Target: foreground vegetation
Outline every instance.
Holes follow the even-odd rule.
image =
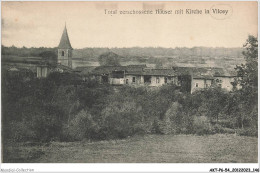
[[[178,87],[169,85],[156,89],[146,88],[142,87],[138,88],[123,86],[115,89],[108,85],[101,85],[93,81],[79,84],[68,84],[69,74],[52,74],[46,79],[27,81],[29,82],[19,82],[19,80],[7,79],[3,80],[4,86],[2,90],[3,130],[4,139],[14,141],[40,141],[44,142],[51,141],[71,141],[87,139],[98,140],[124,138],[137,134],[197,134],[201,135],[219,133],[237,133],[243,135],[257,136],[257,97],[241,90],[228,93],[218,88],[211,88],[197,92],[193,94],[180,92]]]
[[[28,143],[24,143],[10,147],[9,145],[5,151],[7,156],[4,161],[5,162],[48,163],[257,163],[257,139],[258,138],[232,135],[219,135],[202,136],[186,135],[154,135],[136,136],[122,140],[113,140],[93,142],[82,141],[80,142],[52,142],[39,145]]]

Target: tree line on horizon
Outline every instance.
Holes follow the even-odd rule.
[[[198,47],[188,48],[184,47],[178,48],[179,47],[174,48],[152,47],[132,47],[128,48],[93,48],[73,49],[73,58],[78,58],[89,59],[93,58],[97,59],[100,55],[109,52],[113,52],[121,56],[126,58],[135,56],[144,57],[158,57],[156,58],[165,57],[188,57],[192,56],[203,57],[225,57],[242,58],[242,53],[244,49],[242,48],[223,48],[219,47],[215,48],[209,47]],[[49,52],[49,55],[53,56],[57,56],[57,47],[51,48],[42,47],[38,48],[33,47],[29,48],[25,47],[20,48],[13,46],[9,47],[2,45],[2,55],[9,55],[25,57],[40,57],[44,56],[45,52]]]

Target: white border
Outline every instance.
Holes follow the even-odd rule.
[[[22,164],[2,163],[2,149],[1,147],[0,159],[1,163],[0,164],[0,169],[5,172],[32,172],[26,169],[33,169],[32,173],[33,172],[209,172],[210,169],[215,168],[219,169],[220,168],[224,169],[228,167],[231,171],[233,168],[250,168],[252,172],[253,168],[259,168],[260,152],[258,148],[258,163],[250,163],[246,164],[242,163],[198,163],[181,163],[177,164],[175,163],[161,164],[163,163],[147,164],[139,163],[137,164],[133,163],[123,164],[119,163],[109,164],[90,163],[74,164],[69,163],[63,164],[53,163],[43,164],[45,163],[37,164]],[[259,135],[260,129],[259,131],[260,123],[258,119],[258,147],[259,145]],[[104,1],[128,1],[126,0],[101,0]],[[258,34],[259,32],[259,11],[258,12]],[[192,1],[201,1],[206,2],[209,0],[189,0]],[[259,75],[260,73],[258,69],[258,82],[259,84],[260,79]],[[244,0],[228,0],[231,1],[246,1]],[[260,93],[258,93],[258,102],[259,104]],[[179,1],[177,0],[162,0],[165,1]],[[157,1],[155,0],[141,0],[144,1]],[[258,0],[257,0],[258,4],[258,10],[259,10],[260,5],[259,4]],[[68,0],[55,0],[58,1],[70,1]],[[260,106],[258,103],[258,109],[260,111]],[[7,1],[17,1],[15,0],[4,0]],[[38,0],[41,1],[50,1],[48,0]],[[139,0],[130,0],[133,1],[141,1]],[[228,1],[226,0],[217,0],[220,1]],[[97,1],[95,0],[87,0],[90,1]],[[30,0],[33,1],[38,1],[36,0]],[[80,1],[85,1],[83,0],[77,0]],[[258,35],[258,41],[259,39],[259,34]],[[258,112],[258,118],[259,116],[259,111]],[[260,88],[258,84],[258,89]],[[0,32],[2,28],[1,26]],[[2,43],[2,36],[1,41]],[[1,141],[1,134],[0,139]],[[1,54],[1,48],[0,51]],[[1,75],[1,69],[0,72]],[[1,103],[0,106],[1,109]]]
[[[219,169],[219,168],[223,169],[228,168],[232,171],[232,168],[250,168],[252,172],[253,168],[259,168],[258,163],[250,164],[229,164],[224,163],[220,164],[203,163],[197,164],[163,164],[159,163],[151,164],[142,164],[144,163],[137,164],[133,163],[125,164],[116,163],[112,164],[59,164],[11,164],[2,164],[0,169],[10,169],[9,173],[10,172],[21,172],[18,170],[27,169],[34,169],[34,172],[209,172],[210,169],[215,168]]]

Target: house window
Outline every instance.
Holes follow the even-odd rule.
[[[134,76],[132,79],[133,84],[134,83],[136,82],[136,78]]]
[[[144,76],[144,83],[151,83],[151,76]]]
[[[167,85],[168,79],[166,76],[164,79],[164,83],[166,83]]]
[[[159,77],[156,77],[156,83],[157,83],[161,82],[159,81]]]
[[[223,81],[220,79],[216,79],[217,84],[218,83],[221,83]]]
[[[61,53],[63,57],[65,54],[65,52],[63,51]]]
[[[198,87],[200,85],[197,83],[196,82],[195,87]]]
[[[128,84],[128,79],[126,79],[126,84]]]

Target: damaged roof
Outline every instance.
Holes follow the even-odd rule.
[[[232,77],[237,76],[236,72],[234,71],[229,71],[222,68],[214,67],[172,67],[176,72],[178,75],[189,74],[193,76],[193,78],[203,78],[203,79],[207,78],[209,79],[213,77]]]
[[[109,74],[113,72],[111,71],[125,71],[126,73],[129,72],[135,72],[139,73],[142,72],[143,68],[142,66],[136,66],[130,65],[132,66],[100,66],[95,68],[92,72],[94,74],[98,75],[105,74]]]
[[[124,71],[126,75],[127,74],[132,75],[140,75],[161,76],[171,76],[190,75],[194,77],[192,78],[203,79],[213,79],[213,77],[232,77],[236,76],[236,72],[229,72],[226,70],[222,68],[210,67],[177,67],[157,69],[150,68],[146,68],[146,66],[142,65],[129,65],[127,66],[98,66],[98,67],[86,70],[89,74],[90,73],[97,75],[110,74],[114,71]]]
[[[129,72],[125,74],[138,75],[144,75],[159,76],[176,76],[176,72],[172,69],[149,69],[145,68],[147,69],[143,69],[143,71],[139,72]]]

